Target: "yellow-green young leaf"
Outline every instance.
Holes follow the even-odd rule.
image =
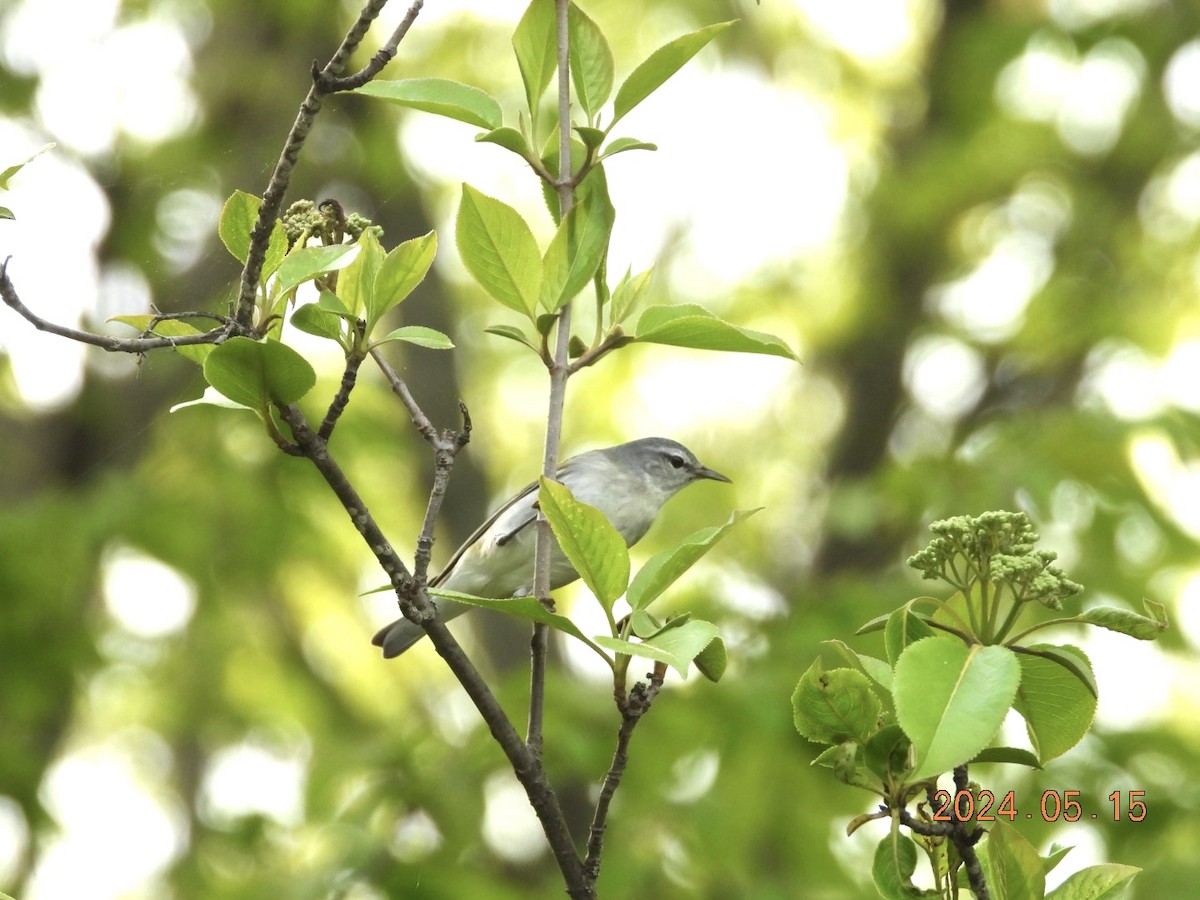
[[[613,87],[614,69],[613,57],[607,41],[597,25],[572,2],[568,11],[568,23],[571,77],[580,104],[591,122],[609,96]]]
[[[637,150],[656,151],[658,148],[656,144],[639,140],[635,138],[627,137],[623,137],[613,140],[609,144],[599,158],[603,160],[623,152],[631,150]]]
[[[1095,607],[1084,611],[1079,617],[1081,621],[1121,633],[1140,640],[1154,640],[1169,627],[1164,605],[1147,599],[1143,601],[1150,616],[1142,615],[1129,610],[1116,607]]]
[[[704,308],[694,304],[681,304],[674,306],[657,306],[648,308],[639,319],[635,331],[634,339],[638,341],[701,349],[767,354],[796,360],[797,356],[782,339],[766,333],[738,327],[720,319]]]
[[[205,361],[204,372],[209,384],[230,400],[263,413],[271,402],[292,403],[300,399],[315,383],[315,373],[309,363],[294,350],[275,340],[257,341],[242,337],[235,337],[214,348]]]
[[[535,342],[520,329],[514,326],[502,325],[495,325],[484,328],[485,333],[489,333],[494,335],[503,337],[521,344],[527,347],[535,353],[541,353]]]
[[[839,743],[846,740],[864,741],[875,729],[882,705],[866,676],[853,669],[839,668],[826,671],[818,657],[800,679],[792,695],[793,721],[798,733],[810,740],[821,743]]]
[[[204,333],[201,330],[181,320],[161,320],[155,324],[150,333],[157,336],[174,337]],[[216,345],[208,344],[178,346],[174,349],[183,357],[201,365]],[[107,320],[129,325],[137,330],[140,334],[144,334],[155,317],[149,314],[123,315],[111,317]]]
[[[736,525],[761,508],[734,511],[726,523],[718,527],[711,527],[695,532],[676,546],[655,555],[648,560],[637,573],[629,587],[628,600],[631,607],[636,610],[645,608],[656,599],[685,572],[689,569]]]
[[[921,891],[912,883],[911,878],[916,869],[917,855],[916,845],[912,840],[894,828],[877,846],[872,865],[872,877],[880,896],[888,900],[910,900],[921,897],[936,897],[940,895],[932,891]]]
[[[319,246],[298,249],[287,255],[278,268],[278,287],[281,295],[285,295],[300,285],[323,274],[350,266],[355,260],[360,248],[354,244]]]
[[[532,0],[519,22],[513,34],[512,43],[525,89],[528,109],[532,119],[536,120],[539,102],[555,71],[557,63],[557,48],[555,0]]]
[[[1058,650],[1057,658],[1023,653],[1017,654],[1022,676],[1013,707],[1023,717],[1032,747],[1043,765],[1074,747],[1089,730],[1097,705],[1097,698],[1085,682],[1080,680],[1073,670],[1083,668],[1091,675],[1091,666],[1084,652],[1072,646],[1033,645],[1029,650]],[[1075,657],[1075,666],[1071,670],[1058,663],[1061,654],[1070,654]]]
[[[657,89],[717,35],[735,22],[729,21],[708,26],[697,31],[679,37],[656,50],[631,73],[618,90],[614,103],[614,118],[609,128]]]
[[[273,223],[259,281],[265,281],[276,272],[286,257],[288,248],[288,241],[285,229],[281,220],[277,219]]]
[[[834,639],[821,642],[834,648],[851,666],[860,671],[890,694],[892,685],[892,669],[885,661],[869,655],[859,653],[842,641]]]
[[[404,300],[425,277],[434,259],[437,248],[436,234],[432,231],[422,236],[403,242],[385,256],[375,277],[374,287],[367,308],[368,335],[383,315]]]
[[[560,548],[588,587],[607,611],[611,611],[613,603],[624,593],[629,581],[630,564],[626,542],[599,509],[577,500],[566,486],[542,477],[539,481],[538,504],[550,524]]]
[[[373,300],[375,280],[385,258],[385,254],[373,229],[367,229],[360,236],[354,246],[360,247],[360,252],[338,277],[337,295],[346,309],[357,317],[365,318]]]
[[[309,303],[298,307],[291,316],[291,324],[300,331],[317,336],[339,341],[342,337],[343,325],[344,320],[336,314],[321,308],[319,303]]]
[[[441,332],[434,329],[422,326],[402,326],[390,332],[382,338],[372,343],[372,347],[394,341],[400,341],[409,343],[429,349],[452,349],[454,345],[448,336]]]
[[[621,324],[635,308],[648,286],[653,274],[653,266],[635,276],[631,277],[631,270],[628,270],[612,294],[611,301],[611,321],[615,324]]]
[[[507,307],[532,317],[541,287],[542,258],[529,226],[515,209],[464,184],[456,225],[456,240],[464,265],[481,286],[496,300]]]
[[[916,641],[933,636],[937,633],[921,616],[912,611],[909,603],[887,615],[884,638],[888,661],[894,666],[905,649]]]
[[[241,262],[245,263],[249,253],[250,239],[251,232],[256,221],[261,202],[260,198],[238,189],[227,200],[222,209],[218,225],[218,234],[224,244],[232,255]]]
[[[552,312],[557,311],[583,289],[595,274],[606,254],[615,216],[615,211],[606,193],[593,191],[583,202],[574,206],[560,224],[543,260],[541,303],[544,308]]]
[[[625,655],[650,659],[668,664],[686,680],[689,668],[694,659],[710,646],[717,635],[717,628],[713,623],[700,620],[691,620],[678,627],[668,629],[645,641],[635,642],[604,636],[595,636],[594,641],[602,647]]]
[[[1127,895],[1128,882],[1141,872],[1141,868],[1117,864],[1103,864],[1089,867],[1074,873],[1055,889],[1046,895],[1045,900],[1119,900]]]
[[[986,853],[982,855],[985,877],[991,896],[1008,900],[1043,900],[1045,893],[1045,877],[1043,863],[1034,846],[1011,825],[999,820],[989,824],[986,845]]]
[[[1003,646],[966,645],[956,638],[936,636],[920,640],[904,649],[895,665],[893,694],[898,722],[911,739],[916,758],[911,780],[916,781],[940,774],[970,760],[992,740],[1013,703],[1021,676],[1021,668],[1013,651]]]
[[[511,127],[501,127],[476,136],[475,141],[483,143],[494,143],[507,149],[528,161],[535,162],[536,158],[525,137],[520,131]]]
[[[36,157],[49,150],[55,147],[57,143],[51,142],[46,144],[22,162],[5,168],[0,174],[0,190],[8,190],[9,186],[8,181],[15,175],[26,165],[33,161]]]
[[[503,117],[501,107],[490,95],[476,87],[441,78],[416,78],[393,81],[372,81],[353,91],[359,94],[384,100],[398,105],[439,115],[491,130],[500,127]]]

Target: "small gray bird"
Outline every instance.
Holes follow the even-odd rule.
[[[674,440],[653,437],[579,454],[560,465],[556,479],[569,488],[577,499],[601,510],[630,547],[647,533],[664,504],[680,489],[703,478],[730,483],[730,478],[702,465],[691,451]],[[526,596],[532,593],[537,487],[534,482],[506,502],[465,541],[430,586],[492,599]],[[382,628],[373,638],[373,644],[382,648],[385,659],[398,656],[426,634],[420,627],[402,618]],[[578,575],[556,543],[551,551],[550,586],[555,590],[577,579]],[[449,621],[472,607],[441,598],[437,603],[443,621]]]

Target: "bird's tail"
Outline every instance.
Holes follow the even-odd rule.
[[[403,653],[425,636],[425,630],[404,618],[400,618],[379,630],[372,639],[373,645],[382,648],[384,658],[391,659]],[[438,599],[436,603],[443,622],[449,621],[472,608],[470,606],[445,599]]]

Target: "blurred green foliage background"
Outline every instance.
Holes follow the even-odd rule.
[[[1185,897],[1195,888],[1200,788],[1197,675],[1200,413],[1200,8],[1188,0],[1017,0],[868,3],[586,0],[625,72],[665,39],[719,20],[742,20],[648,104],[635,136],[663,146],[610,165],[622,233],[621,176],[667,177],[722,136],[733,150],[689,189],[726,198],[730,239],[786,246],[815,201],[786,187],[815,163],[811,147],[776,138],[796,118],[818,123],[843,164],[845,191],[828,232],[726,284],[697,275],[687,219],[659,248],[654,302],[702,300],[729,321],[782,334],[804,362],[631,347],[571,383],[566,451],[669,430],[736,483],[686,491],[640,548],[643,556],[740,507],[766,506],[685,582],[679,602],[720,623],[731,644],[731,668],[722,684],[672,682],[641,726],[610,823],[600,892],[607,897],[858,898],[872,895],[866,868],[878,832],[842,833],[872,800],[808,766],[817,750],[792,731],[788,695],[820,644],[928,589],[902,566],[935,518],[996,508],[1027,509],[1090,603],[1162,599],[1182,623],[1151,649],[1125,638],[1087,643],[1106,694],[1094,733],[1046,773],[982,767],[972,774],[998,794],[1013,789],[1031,840],[1079,845],[1075,867],[1101,858],[1142,866],[1134,897]],[[89,897],[556,897],[562,890],[501,756],[429,648],[385,664],[366,642],[387,606],[355,595],[382,582],[343,513],[307,464],[277,453],[250,415],[209,408],[166,414],[201,388],[193,365],[162,353],[133,366],[90,354],[78,389],[55,404],[31,404],[11,358],[38,336],[8,310],[0,319],[0,888],[20,899],[68,896],[64,872],[89,879]],[[215,210],[234,189],[261,191],[305,89],[310,60],[326,58],[354,14],[353,2],[173,0],[74,5],[38,1],[0,8],[3,134],[61,142],[54,154],[91,180],[51,211],[12,205],[18,220],[0,223],[0,250],[13,254],[13,234],[54,248],[55,229],[28,234],[40,212],[67,226],[97,186],[105,225],[85,264],[106,288],[90,296],[92,321],[115,312],[224,308],[239,273],[216,239]],[[328,99],[288,198],[334,196],[385,226],[387,247],[438,226],[443,250],[432,277],[400,310],[404,322],[447,330],[457,351],[389,350],[435,423],[455,425],[460,396],[476,418],[475,438],[455,471],[435,558],[444,558],[494,504],[537,470],[545,386],[536,361],[481,328],[505,317],[462,275],[446,225],[463,173],[436,167],[503,156],[457,124],[440,133],[362,97]],[[180,39],[183,119],[159,139],[120,131],[84,149],[48,125],[55,18],[85,15],[117,31],[155,22]],[[412,549],[432,471],[430,455],[378,378],[365,375],[332,446],[398,547]],[[515,110],[521,89],[507,40],[521,8],[444,14],[432,0],[384,77],[442,76],[484,86]],[[617,722],[604,682],[561,660],[550,675],[545,759],[579,828],[608,759]],[[525,718],[524,632],[492,618],[469,633],[515,719]],[[699,77],[776,88],[761,125],[727,134],[738,104],[692,103],[682,84]],[[71,261],[34,272],[18,252],[9,269],[27,304],[49,318],[69,317]],[[1045,789],[1079,790],[1094,823],[1041,822],[1036,803]],[[1110,791],[1146,790],[1145,822],[1111,822]],[[98,103],[104,71],[81,69],[67,84],[79,103]],[[130,627],[161,609],[170,591],[182,627]],[[517,183],[537,203],[533,178],[510,166],[487,191]],[[158,56],[133,54],[142,79],[157,79]],[[858,20],[838,28],[828,9],[843,6]],[[325,366],[317,394],[335,387],[337,366]]]

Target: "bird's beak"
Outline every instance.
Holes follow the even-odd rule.
[[[697,467],[694,473],[694,477],[698,480],[703,479],[708,479],[732,484],[732,480],[726,476],[710,468],[701,465]]]

